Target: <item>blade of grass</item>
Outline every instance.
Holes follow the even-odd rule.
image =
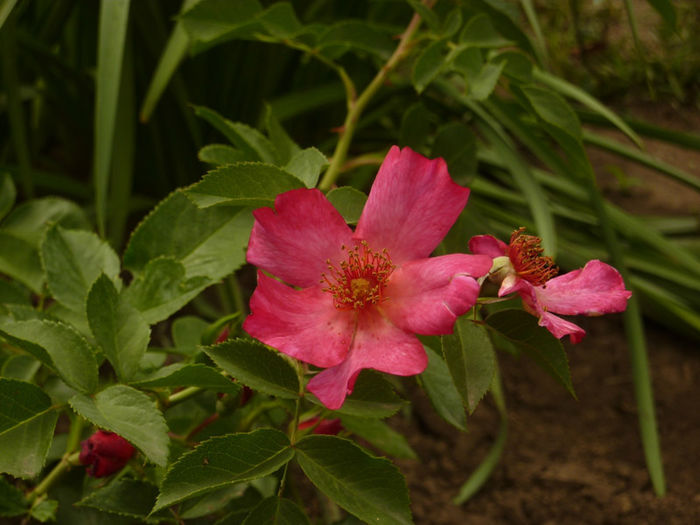
[[[700,135],[692,133],[678,131],[655,125],[641,120],[624,117],[623,121],[639,134],[649,138],[662,140],[666,142],[691,149],[700,150]],[[583,110],[578,110],[577,112],[582,121],[587,123],[607,126],[611,123],[599,114]]]
[[[141,122],[147,122],[156,106],[160,98],[188,49],[189,45],[189,37],[180,22],[177,22],[170,36],[153,75],[140,111],[140,118]],[[202,0],[184,0],[180,13],[184,12]]]
[[[643,144],[641,139],[628,124],[612,111],[596,99],[575,85],[570,83],[563,79],[536,68],[533,68],[533,78],[544,84],[554,90],[564,95],[573,99],[597,113],[613,124],[630,138],[638,147],[643,148]]]
[[[694,176],[688,173],[647,154],[626,146],[610,138],[599,135],[589,131],[584,131],[584,141],[597,147],[607,150],[634,161],[640,164],[656,170],[700,192],[700,178]]]
[[[664,495],[666,490],[655,412],[653,392],[648,363],[646,342],[641,311],[637,297],[633,294],[629,300],[624,314],[625,330],[628,343],[641,436],[647,468],[655,493],[660,497]],[[581,143],[570,144],[560,142],[570,159],[585,169],[587,189],[592,207],[599,218],[601,233],[613,264],[618,270],[626,283],[631,284],[630,276],[625,263],[625,258],[614,227],[608,215],[607,205],[596,184],[595,175]]]
[[[2,71],[7,99],[10,132],[19,168],[24,196],[31,199],[34,195],[34,186],[31,169],[30,151],[27,139],[26,123],[20,95],[20,87],[16,64],[17,51],[16,46],[15,15],[8,11],[5,16],[4,25],[0,34],[2,50]]]
[[[95,123],[95,148],[94,159],[95,203],[98,230],[101,236],[105,237],[107,196],[109,185],[109,181],[119,94],[119,90],[130,3],[129,0],[102,0],[100,10],[98,54],[96,78]]]
[[[532,0],[521,0],[521,4],[535,37],[536,44],[533,47],[538,57],[537,57],[540,63],[545,69],[549,69],[549,58],[547,50],[546,41],[543,36],[540,24]]]
[[[2,28],[9,17],[16,4],[18,0],[3,0],[0,4],[0,28]]]
[[[491,387],[491,393],[500,416],[500,420],[498,432],[496,439],[484,459],[467,480],[461,487],[457,495],[453,500],[454,504],[459,505],[464,503],[481,489],[491,475],[495,468],[499,462],[507,441],[508,425],[506,405],[498,367],[497,365]]]
[[[126,225],[130,209],[133,169],[135,138],[135,98],[134,91],[133,50],[131,42],[127,40],[125,44],[125,49],[117,107],[118,111],[115,123],[115,131],[111,169],[108,224],[109,228],[109,238],[112,246],[121,247],[126,230]]]

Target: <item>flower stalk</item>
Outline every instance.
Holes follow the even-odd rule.
[[[413,37],[421,22],[420,16],[415,13],[401,37],[400,42],[384,66],[380,69],[372,80],[362,92],[356,100],[348,99],[348,112],[341,128],[340,135],[329,166],[318,186],[321,191],[327,191],[331,189],[342,170],[357,124],[362,113],[371,99],[384,83],[389,73],[394,70],[410,49]],[[423,4],[430,8],[436,0],[424,0]],[[349,79],[343,78],[343,82],[346,87],[346,92],[351,93],[347,86]]]

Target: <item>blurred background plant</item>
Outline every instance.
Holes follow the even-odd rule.
[[[40,241],[49,221],[95,230],[121,254],[131,229],[162,199],[176,189],[196,183],[209,168],[259,160],[305,173],[325,191],[342,184],[365,192],[389,145],[396,143],[447,160],[453,178],[473,188],[469,206],[440,249],[445,252],[464,251],[470,235],[490,232],[505,239],[520,225],[542,237],[545,249],[565,269],[579,267],[590,258],[602,258],[619,268],[636,295],[625,315],[648,467],[657,495],[665,492],[639,303],[645,315],[691,337],[700,338],[700,207],[671,215],[647,215],[626,211],[605,198],[585,150],[590,144],[632,164],[649,168],[697,196],[700,186],[699,175],[659,160],[645,150],[643,137],[698,151],[700,136],[613,113],[599,101],[666,100],[676,107],[697,111],[700,37],[695,30],[700,14],[695,1],[590,1],[550,2],[479,0],[473,2],[396,0],[347,2],[327,0],[283,2],[208,0],[160,1],[5,0],[0,6],[2,73],[0,171],[6,172],[0,191],[0,273],[18,282],[12,289],[31,290],[43,302],[45,277],[38,258]],[[195,311],[209,322],[245,309],[251,279],[245,268],[194,300]],[[505,424],[491,456],[462,492],[461,501],[476,491],[497,460],[506,431]],[[347,191],[337,198],[350,222],[363,198],[360,192]],[[154,332],[153,344],[169,345],[165,329]],[[498,406],[505,411],[500,385],[493,383]],[[298,158],[299,146],[321,151]],[[416,12],[423,24],[406,28]],[[131,245],[146,242],[133,236]]]

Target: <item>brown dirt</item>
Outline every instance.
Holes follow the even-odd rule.
[[[528,359],[502,355],[500,359],[508,407],[509,437],[499,465],[481,491],[460,508],[450,503],[461,485],[488,452],[498,428],[498,413],[488,398],[469,419],[469,433],[461,433],[435,417],[427,399],[418,391],[413,395],[417,414],[427,414],[422,425],[417,422],[401,427],[422,460],[397,462],[408,481],[415,521],[419,524],[599,524],[700,524],[700,413],[697,406],[700,395],[700,352],[696,344],[655,328],[648,331],[649,350],[668,491],[662,500],[654,495],[646,470],[638,432],[637,415],[626,345],[620,319],[586,319],[587,336],[580,345],[567,345],[578,401],[574,400],[555,381]]]

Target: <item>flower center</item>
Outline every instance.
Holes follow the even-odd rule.
[[[361,309],[371,304],[379,304],[384,298],[382,294],[391,273],[395,268],[386,250],[379,252],[371,250],[366,241],[361,241],[360,245],[350,248],[342,247],[347,253],[347,259],[337,266],[327,261],[329,272],[322,274],[321,283],[328,285],[322,290],[333,295],[334,304],[337,309]]]
[[[523,234],[525,228],[520,228],[512,233],[506,253],[510,260],[517,275],[537,286],[542,285],[558,274],[558,268],[551,257],[542,255],[543,251],[540,238],[535,236]]]

